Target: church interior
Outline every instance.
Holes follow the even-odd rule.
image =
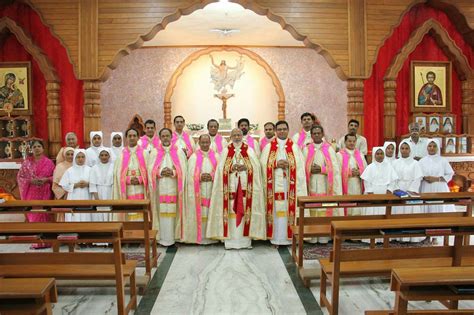
[[[474,182],[474,0],[0,0],[0,314],[349,314],[474,314]]]

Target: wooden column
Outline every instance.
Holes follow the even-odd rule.
[[[171,108],[171,102],[164,102],[164,127],[169,128],[173,127],[172,126]]]
[[[474,78],[469,78],[462,82],[462,132],[468,134],[474,134]]]
[[[101,82],[96,80],[91,80],[89,81],[84,81],[83,87],[84,91],[84,141],[86,146],[88,146],[90,142],[89,135],[90,131],[101,130],[101,113],[100,94]]]
[[[397,108],[396,99],[396,80],[385,80],[384,85],[384,139],[395,140],[396,122],[396,106]]]
[[[47,106],[48,132],[49,141],[48,146],[48,153],[50,157],[56,157],[56,156],[60,149],[62,144],[61,119],[61,111],[60,100],[59,96],[60,86],[59,82],[52,81],[46,83],[47,99]]]
[[[347,91],[348,100],[347,117],[348,121],[351,119],[355,119],[359,121],[360,124],[359,131],[362,135],[364,131],[364,102],[363,98],[364,92],[364,81],[361,79],[348,79],[347,82]]]
[[[278,120],[284,120],[286,115],[285,110],[285,101],[279,101],[278,104]]]
[[[79,3],[79,67],[79,79],[96,79],[98,74],[98,0],[80,0]]]
[[[356,77],[365,77],[367,74],[367,58],[366,51],[367,53],[366,28],[366,5],[365,0],[348,0],[348,21],[349,25],[348,31],[349,43],[349,76],[353,78]]]

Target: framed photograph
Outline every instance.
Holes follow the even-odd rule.
[[[443,117],[442,118],[442,125],[441,132],[445,133],[446,134],[454,133],[455,132],[455,128],[454,117],[450,116],[445,116]]]
[[[445,140],[445,147],[444,152],[447,154],[453,154],[457,153],[456,149],[457,145],[457,138],[453,136],[454,137],[446,137]]]
[[[10,107],[12,109],[12,113],[18,115],[20,114],[31,113],[31,101],[32,97],[31,92],[31,66],[30,62],[20,62],[12,63],[0,62],[0,111]]]
[[[414,122],[418,123],[420,129],[420,133],[425,133],[427,132],[426,125],[426,117],[423,115],[418,115],[420,116],[415,115],[414,118]]]
[[[412,112],[449,112],[451,109],[451,62],[437,62],[411,61],[411,92],[410,90],[412,108]]]
[[[458,138],[459,146],[458,152],[461,154],[467,154],[468,152],[468,138],[466,136],[462,136]]]
[[[436,116],[428,116],[428,132],[433,133],[438,133],[440,130],[440,117]]]

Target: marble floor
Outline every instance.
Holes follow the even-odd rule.
[[[251,250],[225,250],[222,245],[196,246],[184,245],[167,249],[160,247],[159,269],[154,274],[151,282],[144,296],[139,298],[139,305],[135,314],[327,314],[326,309],[319,307],[319,281],[313,281],[311,289],[305,288],[298,277],[288,249],[283,247],[276,249],[265,242],[257,242]],[[389,281],[376,278],[363,278],[359,279],[344,279],[341,284],[340,299],[340,315],[355,315],[364,314],[364,310],[389,309],[393,307],[394,295],[389,289]],[[53,315],[75,315],[116,314],[115,293],[114,288],[77,288],[59,287],[59,301],[54,306]],[[29,251],[27,246],[19,245],[13,246],[0,245],[0,252]],[[426,308],[442,308],[438,302],[426,303],[410,303],[411,308],[421,309]],[[461,302],[461,308],[474,308],[474,302]],[[317,268],[317,261],[313,260],[304,262]],[[145,268],[139,268],[138,273],[143,274]]]

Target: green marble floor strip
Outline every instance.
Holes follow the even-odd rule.
[[[139,304],[135,313],[137,315],[146,315],[150,314],[153,308],[161,288],[165,280],[169,270],[173,261],[177,251],[176,247],[172,246],[167,249],[163,261],[159,264],[158,268],[149,284],[144,296],[141,300]]]
[[[310,289],[306,288],[303,283],[298,274],[297,267],[294,262],[288,249],[284,246],[280,246],[278,251],[282,260],[291,279],[299,297],[307,313],[313,315],[322,315],[323,313],[320,307]]]

